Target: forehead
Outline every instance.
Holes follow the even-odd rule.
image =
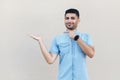
[[[64,16],[67,17],[76,17],[78,16],[74,13],[68,13]]]

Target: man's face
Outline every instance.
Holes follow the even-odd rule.
[[[65,20],[64,20],[66,28],[70,30],[72,30],[76,29],[78,24],[80,21],[80,20],[77,16],[76,14],[72,13],[67,13],[65,16]]]

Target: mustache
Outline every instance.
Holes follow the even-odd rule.
[[[66,28],[70,30],[74,30],[74,27],[72,26],[68,26],[70,27],[66,26]]]

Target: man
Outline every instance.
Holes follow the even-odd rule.
[[[44,57],[47,62],[47,63],[52,64],[56,60],[57,56],[60,56],[59,67],[59,74],[58,79],[61,80],[88,80],[88,77],[86,65],[86,56],[90,57],[91,58],[93,57],[95,53],[94,48],[92,45],[92,43],[88,34],[84,34],[77,31],[77,27],[79,22],[80,22],[79,13],[79,11],[75,9],[67,9],[65,13],[65,17],[64,19],[65,25],[67,29],[66,32],[63,33],[55,37],[52,44],[49,53],[47,50],[42,41],[41,37],[39,36],[37,36],[31,35],[31,37],[39,42],[40,48]]]

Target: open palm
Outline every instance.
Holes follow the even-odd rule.
[[[38,41],[42,39],[41,38],[40,36],[36,36],[32,34],[30,36],[34,39]]]

